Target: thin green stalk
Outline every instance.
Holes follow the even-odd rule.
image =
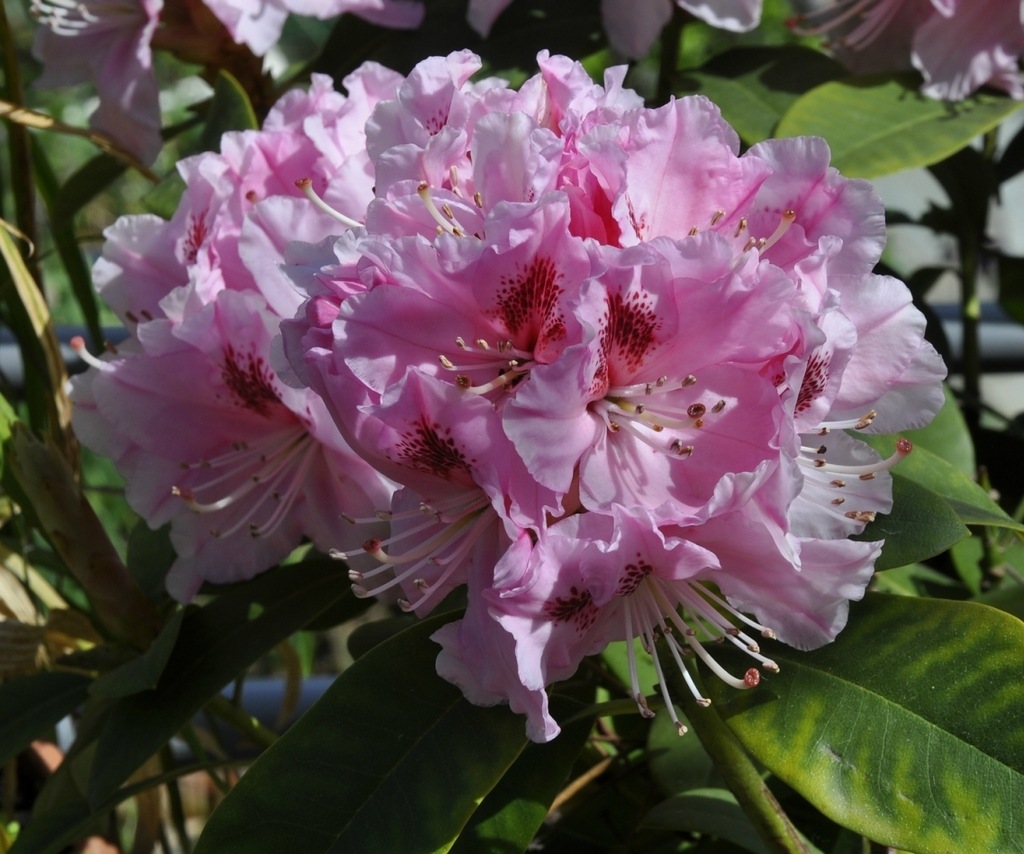
[[[700,707],[684,688],[677,696],[684,697],[683,709],[692,727],[741,807],[750,819],[755,829],[770,851],[780,854],[809,854],[809,850],[800,835],[767,786],[758,770],[740,742],[717,713],[714,706]]]
[[[961,234],[959,241],[961,268],[961,320],[963,333],[962,354],[962,367],[964,382],[965,420],[970,428],[977,427],[980,421],[981,379],[980,332],[981,302],[977,287],[978,247],[975,234]]]
[[[8,122],[7,130],[10,155],[11,187],[15,205],[15,224],[29,245],[22,245],[22,254],[35,282],[39,281],[37,265],[31,254],[31,247],[38,245],[36,225],[35,200],[30,142],[27,129],[15,122]],[[4,59],[4,93],[7,100],[16,104],[24,104],[24,93],[14,40],[4,4],[0,3],[0,52]]]
[[[184,854],[191,854],[192,848],[192,842],[187,830],[186,818],[179,785],[179,778],[175,777],[166,781],[165,787],[167,792],[172,824],[178,839],[179,845]],[[160,752],[163,769],[165,773],[172,770],[175,764],[169,746],[165,745]]]
[[[206,706],[207,711],[229,724],[237,731],[250,739],[256,744],[264,749],[269,747],[276,742],[279,736],[256,719],[221,695],[216,695]]]

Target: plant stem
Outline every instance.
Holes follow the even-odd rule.
[[[28,243],[21,246],[22,255],[35,281],[40,282],[35,259],[32,255],[32,248],[38,245],[36,229],[35,202],[31,153],[27,129],[15,122],[9,122],[7,129],[10,153],[11,186],[15,207],[15,220],[17,227]],[[0,5],[0,53],[4,58],[4,92],[7,100],[19,105],[24,104],[24,95],[16,50],[4,3]]]
[[[980,421],[981,383],[981,366],[979,333],[981,317],[981,303],[977,288],[977,266],[978,262],[977,243],[974,235],[962,234],[959,240],[961,264],[961,316],[963,340],[964,414],[965,420],[970,428],[976,428]]]
[[[261,747],[268,748],[278,739],[278,735],[263,725],[256,719],[224,697],[218,694],[210,700],[206,707],[208,711],[227,723]]]
[[[718,714],[713,706],[701,707],[687,694],[687,699],[682,703],[684,711],[697,735],[741,807],[750,819],[755,829],[770,850],[782,854],[809,854],[809,850],[800,835],[767,786],[753,762],[739,741]]]

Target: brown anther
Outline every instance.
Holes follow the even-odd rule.
[[[746,218],[741,217],[737,225],[734,235],[734,237],[739,237],[746,229],[748,224]]]
[[[869,426],[877,416],[876,410],[872,410],[861,417],[861,418],[853,428],[857,430],[862,430]]]
[[[726,404],[726,400],[719,400],[712,408],[712,412],[717,414],[724,410]]]
[[[692,418],[698,418],[706,413],[706,406],[700,402],[694,403],[688,406],[687,411],[688,416]]]
[[[839,497],[831,500],[831,504],[838,506],[845,502],[845,497]]]

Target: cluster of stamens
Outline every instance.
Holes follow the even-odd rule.
[[[833,39],[831,45],[860,49],[874,41],[894,18],[901,4],[890,0],[838,0],[830,5],[803,13],[787,21],[787,26],[800,36],[818,36],[855,22],[840,36]]]
[[[695,449],[693,444],[677,436],[667,443],[655,437],[667,430],[697,431],[704,427],[709,416],[720,414],[728,405],[722,398],[709,407],[701,402],[693,402],[683,407],[659,399],[660,396],[691,387],[697,383],[697,377],[691,374],[673,382],[663,375],[654,381],[610,388],[603,399],[593,404],[591,409],[603,417],[609,430],[613,432],[626,431],[653,449],[671,456],[685,458],[691,456]]]
[[[823,472],[834,477],[828,484],[841,491],[847,487],[847,477],[855,477],[859,480],[866,481],[874,479],[878,473],[891,469],[913,450],[913,442],[902,436],[897,442],[895,452],[888,457],[873,463],[862,465],[848,465],[831,462],[827,459],[828,447],[826,443],[815,445],[802,445],[797,460],[804,467]],[[817,439],[824,439],[835,429],[847,429],[862,430],[871,424],[877,413],[872,409],[859,418],[846,421],[832,421],[821,427],[813,436]],[[874,511],[866,510],[848,510],[843,514],[849,519],[864,523],[873,521],[876,515]],[[845,503],[846,498],[841,495],[831,499],[830,503],[837,508]]]
[[[348,574],[354,595],[360,598],[375,597],[397,586],[411,584],[421,595],[414,600],[403,598],[398,600],[399,607],[405,612],[416,611],[433,598],[449,579],[462,569],[480,538],[492,528],[495,518],[486,495],[479,493],[469,498],[462,494],[441,502],[421,503],[417,508],[397,513],[382,511],[373,518],[347,518],[350,523],[363,524],[384,521],[391,523],[413,521],[411,525],[385,539],[371,538],[365,541],[360,549],[347,551],[331,550],[332,558],[350,561],[361,555],[371,556],[379,565],[366,571],[350,568]],[[404,552],[398,554],[390,548],[410,539],[415,543]],[[427,573],[438,576],[428,581]]]
[[[753,658],[766,670],[778,672],[778,664],[763,655],[757,642],[737,625],[743,624],[769,639],[776,637],[774,631],[734,609],[727,601],[705,585],[697,582],[677,583],[648,575],[624,600],[623,617],[623,635],[625,639],[632,694],[643,717],[654,717],[640,687],[633,638],[639,636],[643,648],[652,659],[664,705],[680,735],[687,731],[675,712],[657,647],[657,639],[662,638],[687,686],[698,705],[707,706],[712,702],[700,692],[683,659],[695,654],[721,679],[734,688],[743,689],[757,686],[762,676],[756,667],[749,668],[742,678],[735,677],[723,668],[705,648],[708,643],[731,643]]]
[[[192,512],[203,514],[217,514],[244,503],[245,507],[227,527],[209,529],[213,537],[227,537],[247,526],[250,536],[256,538],[269,536],[286,517],[301,493],[306,476],[315,458],[318,445],[308,432],[296,426],[265,437],[255,444],[237,442],[225,453],[195,462],[181,462],[181,469],[206,476],[192,486],[173,486],[172,493],[183,500]],[[273,502],[273,509],[268,518],[259,523],[251,521],[259,508],[269,501]]]
[[[91,11],[88,4],[79,0],[32,0],[30,14],[43,26],[47,27],[59,36],[77,36],[99,21],[100,17]]]
[[[501,340],[493,344],[482,338],[477,338],[471,345],[460,336],[455,339],[455,345],[467,361],[454,362],[450,357],[443,354],[439,354],[439,362],[445,370],[456,372],[455,383],[461,389],[477,394],[484,395],[497,390],[510,390],[533,368],[534,362],[531,354],[518,348],[510,340]],[[494,378],[476,385],[466,371],[482,371],[497,372]]]

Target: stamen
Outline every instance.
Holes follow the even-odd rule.
[[[796,212],[791,209],[787,209],[782,215],[779,223],[773,234],[758,248],[762,252],[769,249],[782,238],[796,219]]]
[[[338,211],[326,203],[312,188],[312,180],[307,177],[295,181],[295,184],[317,208],[340,222],[349,228],[362,228],[363,224],[349,217]]]
[[[820,458],[808,460],[804,457],[797,457],[798,461],[805,465],[811,465],[816,468],[827,468],[829,472],[841,474],[855,475],[862,479],[872,479],[878,472],[890,469],[911,452],[913,448],[912,441],[902,436],[897,442],[896,450],[891,456],[876,463],[864,465],[845,465],[832,463]]]
[[[95,369],[103,371],[112,370],[111,365],[97,358],[88,351],[86,344],[82,336],[73,336],[70,341],[70,345],[78,357],[89,366]],[[116,347],[111,352],[116,353]]]
[[[438,209],[432,198],[429,185],[422,181],[418,187],[417,192],[431,216],[438,224],[441,231],[457,237],[465,236],[466,230],[459,224],[449,206],[445,203],[444,208],[447,214],[447,219]]]

